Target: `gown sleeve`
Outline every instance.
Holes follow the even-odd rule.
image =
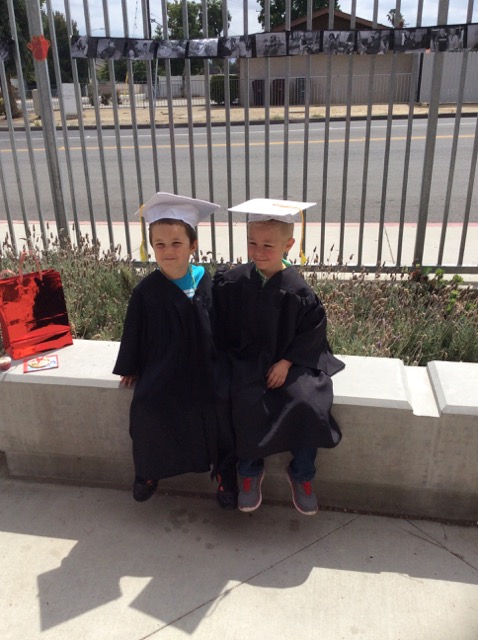
[[[300,308],[295,323],[291,317],[287,320],[291,325],[293,337],[283,356],[294,364],[325,372],[330,377],[345,367],[345,364],[333,355],[327,340],[327,319],[325,309],[317,296],[313,293],[300,300]]]
[[[140,371],[141,336],[143,329],[143,317],[141,299],[139,292],[135,289],[132,293],[130,300],[128,304],[118,356],[113,371],[114,374],[126,376],[127,375],[138,375]]]

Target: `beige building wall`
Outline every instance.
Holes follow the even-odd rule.
[[[267,65],[270,65],[270,94],[271,105],[283,104],[287,84],[290,104],[303,104],[306,79],[310,64],[310,104],[325,104],[328,74],[329,56],[322,54],[308,56],[294,56],[270,58],[240,59],[239,63],[241,84],[241,105],[245,94],[246,82],[249,82],[250,106],[260,106],[264,104],[265,80],[267,73]],[[364,104],[368,102],[370,76],[373,72],[373,103],[381,103],[388,102],[389,98],[393,53],[383,55],[341,55],[331,56],[331,104],[346,104],[349,74],[353,74],[351,104]],[[414,54],[395,54],[394,102],[409,102]]]

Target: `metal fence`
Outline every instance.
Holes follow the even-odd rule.
[[[313,269],[340,265],[344,269],[402,268],[416,263],[455,272],[478,272],[478,208],[476,182],[478,120],[475,109],[464,106],[467,70],[478,54],[464,51],[454,78],[446,77],[447,88],[454,83],[453,106],[443,112],[440,99],[445,54],[415,54],[411,73],[401,73],[396,65],[399,54],[387,54],[387,72],[378,71],[377,55],[367,56],[368,74],[354,72],[354,56],[348,56],[348,74],[339,78],[334,76],[331,56],[326,56],[326,75],[314,76],[305,57],[303,75],[292,74],[288,56],[281,58],[282,78],[271,77],[271,59],[263,58],[260,76],[252,74],[248,59],[242,61],[238,81],[224,63],[223,88],[224,103],[210,99],[211,63],[204,59],[201,79],[192,74],[190,61],[186,59],[179,86],[174,78],[169,60],[165,60],[165,76],[157,82],[154,61],[145,61],[147,82],[138,87],[129,59],[126,84],[117,84],[112,60],[107,62],[111,85],[122,97],[105,105],[93,60],[88,61],[91,82],[85,88],[79,80],[76,58],[71,60],[73,82],[63,85],[54,24],[54,11],[63,13],[71,37],[73,21],[89,36],[94,30],[91,13],[103,23],[105,34],[150,38],[151,2],[138,1],[132,26],[126,0],[106,0],[101,4],[84,1],[82,15],[72,15],[69,0],[63,3],[47,0],[42,7],[50,28],[54,78],[50,77],[46,63],[34,61],[40,120],[32,118],[33,100],[24,88],[23,61],[15,25],[13,0],[7,2],[18,83],[18,100],[24,115],[18,126],[5,99],[5,126],[0,128],[0,232],[16,250],[27,241],[47,247],[55,235],[67,234],[76,243],[86,236],[106,249],[121,246],[123,254],[138,258],[143,227],[132,214],[157,189],[217,201],[223,209],[199,230],[201,257],[236,261],[246,257],[245,218],[233,218],[226,209],[251,197],[276,197],[317,202],[306,213],[306,254]],[[425,117],[418,118],[416,98],[423,71],[423,55],[432,63],[430,92]],[[247,0],[241,3],[222,2],[223,36],[229,36],[228,11],[241,12],[244,36],[249,32]],[[356,16],[356,1],[350,1],[349,28],[354,29],[358,18],[367,18],[376,29],[383,23],[378,0],[370,4],[371,16]],[[39,35],[43,28],[39,2],[26,3],[30,36]],[[419,26],[432,1],[417,0],[417,17],[406,16],[411,26]],[[435,24],[448,24],[448,0],[439,0]],[[167,33],[168,11],[166,0],[157,1],[154,8]],[[478,22],[473,0],[469,0],[461,22]],[[208,1],[201,1],[203,37],[208,36]],[[3,96],[8,95],[6,65],[0,61],[0,77]],[[311,30],[318,18],[307,1],[306,29]],[[181,0],[185,38],[189,37],[187,1]],[[326,28],[333,29],[337,19],[332,6],[325,16]],[[271,4],[265,0],[265,31],[271,30]],[[291,27],[291,0],[286,1],[285,30]],[[112,26],[112,14],[122,18]]]

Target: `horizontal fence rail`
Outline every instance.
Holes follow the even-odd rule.
[[[371,270],[408,268],[418,264],[455,273],[478,273],[478,195],[476,173],[478,142],[477,51],[398,53],[379,55],[312,55],[200,60],[174,60],[144,60],[140,68],[130,58],[115,66],[112,60],[78,59],[66,54],[70,37],[77,32],[96,35],[98,19],[105,35],[151,39],[153,26],[160,23],[163,34],[174,34],[166,1],[156,2],[153,19],[148,1],[140,1],[132,18],[125,0],[105,0],[101,5],[84,1],[81,14],[72,15],[73,3],[47,0],[41,7],[27,2],[27,36],[39,36],[40,23],[48,32],[51,45],[47,61],[33,61],[30,51],[20,47],[13,0],[7,0],[9,31],[14,43],[9,63],[0,58],[0,83],[4,115],[0,115],[0,256],[10,247],[15,251],[28,244],[47,249],[57,237],[74,243],[93,242],[139,261],[145,228],[133,214],[156,190],[168,191],[219,202],[221,209],[199,228],[200,260],[247,260],[246,219],[230,215],[227,208],[252,197],[271,197],[315,202],[306,215],[305,251],[310,269]],[[387,27],[385,15],[379,16],[379,0],[370,3],[370,15],[356,16],[354,1],[349,9],[313,11],[309,0],[307,12],[297,30],[379,30]],[[247,1],[222,4],[222,24],[214,27],[208,19],[209,3],[201,1],[200,38],[230,35],[229,13],[242,14],[241,35],[259,32],[257,25],[249,29]],[[417,0],[416,16],[405,16],[409,28],[421,27],[424,14],[437,2]],[[439,0],[435,24],[451,24],[447,0]],[[459,20],[464,24],[478,23],[478,12],[471,0]],[[264,1],[264,32],[271,32],[271,2]],[[291,5],[288,0],[282,30],[292,29]],[[181,0],[183,22],[191,9]],[[291,257],[298,260],[298,241]]]

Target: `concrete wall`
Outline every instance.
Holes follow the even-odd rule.
[[[343,442],[334,450],[319,450],[315,483],[321,506],[456,520],[478,520],[478,514],[478,364],[432,362],[427,368],[405,367],[400,360],[374,358],[344,357],[347,369],[334,377],[335,401],[334,414],[343,429]],[[111,374],[119,343],[80,341],[58,351],[59,369],[23,374],[22,363],[16,362],[9,371],[0,374],[0,450],[5,451],[9,472],[13,476],[129,487],[133,476],[130,439],[128,433],[128,414],[132,391],[120,388],[118,377]],[[267,475],[263,485],[264,499],[290,501],[290,491],[284,472],[289,456],[281,453],[266,460]],[[160,482],[160,489],[213,495],[215,488],[207,474],[190,474]]]

